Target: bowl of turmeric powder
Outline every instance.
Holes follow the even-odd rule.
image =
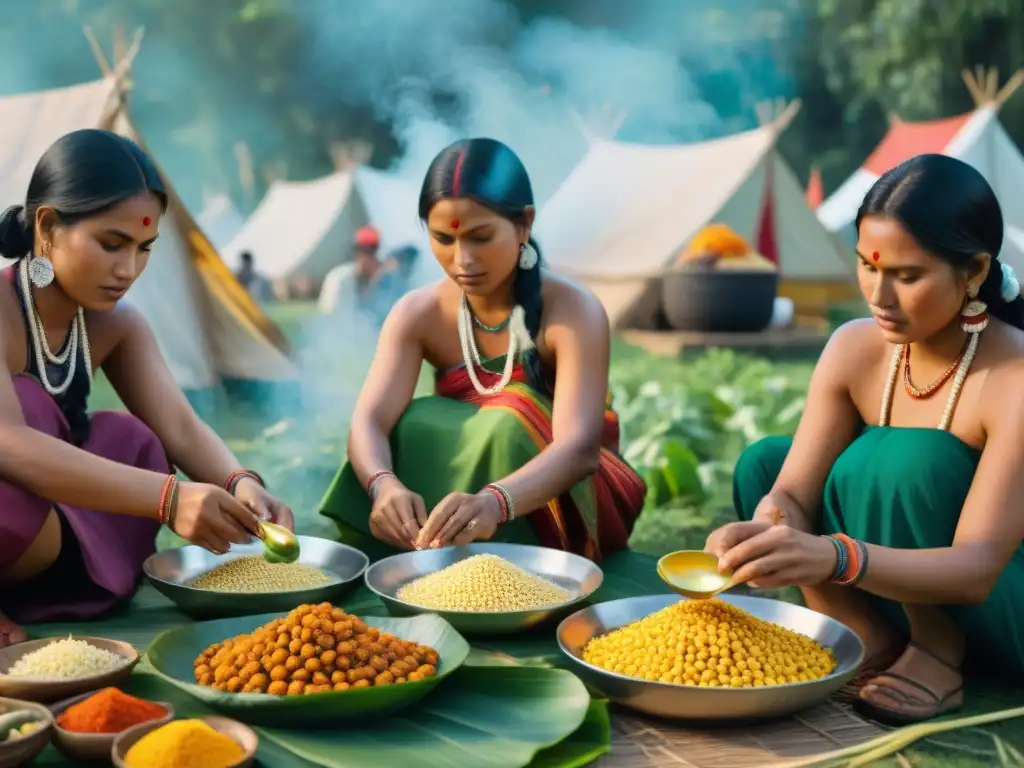
[[[65,700],[49,707],[55,718],[54,741],[58,749],[68,757],[84,760],[96,760],[109,759],[112,745],[118,735],[135,726],[144,723],[165,723],[173,719],[174,711],[171,703],[150,701],[132,696],[115,687],[108,687]]]
[[[259,739],[255,731],[238,721],[218,716],[173,720],[167,723],[144,723],[130,729],[117,737],[108,755],[116,768],[246,768],[252,764],[258,745]]]

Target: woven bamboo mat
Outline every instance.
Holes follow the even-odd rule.
[[[612,727],[611,752],[593,764],[602,768],[750,768],[782,763],[797,758],[821,754],[865,742],[885,732],[882,727],[861,718],[847,705],[831,700],[798,715],[766,723],[724,728],[686,728],[672,722],[637,716],[627,710],[616,708],[612,710]]]

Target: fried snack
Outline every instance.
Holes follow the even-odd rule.
[[[831,651],[808,637],[771,623],[763,621],[722,600],[691,600],[676,603],[635,622],[590,640],[584,648],[583,659],[588,663],[619,674],[654,681],[704,687],[728,687],[749,688],[810,681],[825,677],[835,669],[836,661]]]
[[[300,695],[412,682],[436,676],[439,657],[437,650],[384,633],[327,602],[316,605],[304,605],[246,635],[241,635],[210,646],[194,661],[194,676],[198,684],[231,693],[264,693],[274,695]]]

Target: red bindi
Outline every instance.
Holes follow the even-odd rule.
[[[151,223],[151,218],[147,216],[143,218],[143,225],[148,227]]]
[[[451,223],[451,228],[456,230],[458,229],[460,224],[459,220],[453,220]]]
[[[872,259],[876,262],[879,260],[880,256],[879,252],[875,250],[872,254]]]

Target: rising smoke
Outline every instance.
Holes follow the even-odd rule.
[[[651,142],[690,141],[714,134],[722,128],[714,108],[702,99],[674,52],[631,41],[621,33],[577,26],[562,18],[542,18],[524,25],[512,4],[497,0],[381,0],[340,3],[336,0],[306,0],[293,6],[307,25],[310,38],[308,67],[325,89],[342,103],[373,105],[381,119],[393,123],[404,150],[397,170],[419,180],[435,153],[456,137],[485,135],[505,141],[519,153],[530,171],[539,201],[546,200],[588,148],[584,129],[600,135],[621,119],[620,139]]]

